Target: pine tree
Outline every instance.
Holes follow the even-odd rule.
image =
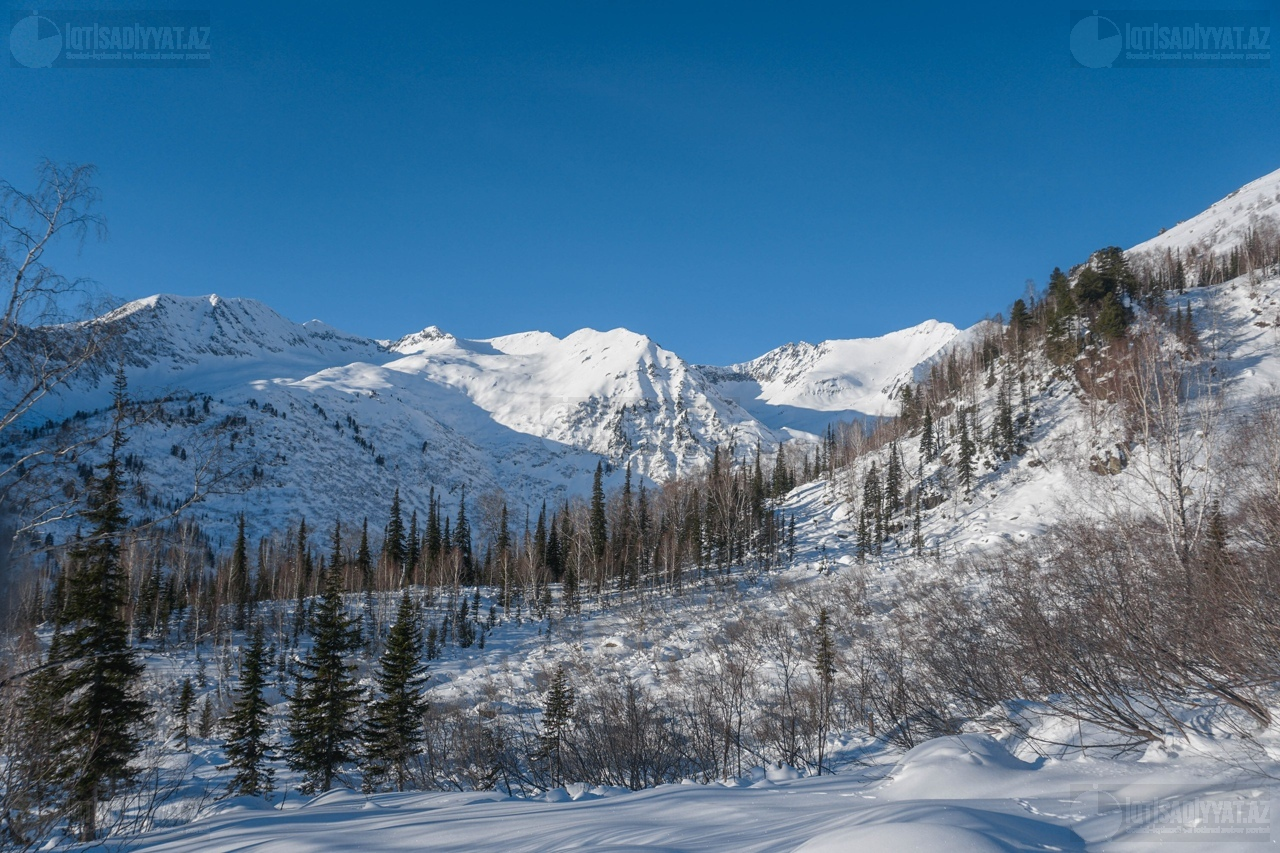
[[[603,565],[608,545],[607,527],[603,481],[603,471],[602,462],[598,462],[593,481],[590,506],[589,527],[589,533],[593,556],[597,565]]]
[[[397,791],[405,790],[412,760],[422,751],[423,718],[428,706],[421,693],[426,682],[425,668],[422,664],[423,640],[414,605],[408,594],[403,593],[397,618],[390,631],[376,678],[380,695],[371,705],[364,735],[364,785],[367,792],[375,791],[385,781],[391,782]]]
[[[128,626],[121,613],[125,601],[127,580],[120,553],[120,538],[128,523],[122,506],[124,426],[127,410],[123,368],[117,374],[114,390],[114,417],[109,454],[101,477],[92,482],[85,515],[92,531],[71,553],[74,569],[68,582],[68,600],[59,631],[54,635],[48,655],[50,667],[33,687],[47,712],[51,741],[48,745],[51,771],[66,799],[70,818],[80,841],[92,841],[97,833],[97,805],[134,779],[136,771],[129,765],[142,748],[138,729],[147,717],[147,706],[139,692],[143,666],[128,644]]]
[[[182,684],[179,695],[174,707],[174,714],[177,719],[174,731],[181,743],[184,751],[189,748],[190,728],[190,717],[195,703],[193,687],[189,678],[184,678]]]
[[[928,462],[933,460],[936,448],[934,430],[934,423],[930,408],[926,405],[922,426],[919,454],[923,462]]]
[[[359,645],[359,632],[352,619],[344,612],[339,575],[331,570],[326,574],[324,590],[313,616],[313,647],[299,666],[297,689],[290,698],[288,727],[291,741],[285,752],[290,767],[303,774],[301,790],[308,794],[330,790],[342,767],[353,760],[359,730],[356,715],[360,694],[354,675],[356,666],[346,662],[346,655]]]
[[[197,733],[200,738],[207,739],[212,736],[216,723],[216,719],[212,702],[212,695],[206,695],[205,700],[202,704],[200,717],[197,726]]]
[[[358,547],[356,559],[356,569],[360,579],[362,589],[367,592],[372,591],[373,581],[373,563],[368,541],[368,522],[366,516],[362,522],[361,540]]]
[[[959,415],[960,434],[958,451],[957,474],[967,496],[970,492],[974,470],[974,460],[975,448],[970,436],[968,425],[968,419],[963,411]]]
[[[888,456],[888,464],[886,474],[884,500],[886,517],[891,516],[901,507],[902,481],[902,468],[901,459],[898,453],[896,442],[890,442]]]
[[[225,750],[229,765],[236,771],[228,786],[231,796],[261,796],[269,793],[273,786],[273,770],[267,762],[271,759],[271,745],[266,734],[271,712],[263,694],[269,664],[263,628],[260,622],[254,629],[241,664],[239,692],[226,722],[227,736]]]
[[[405,535],[399,490],[397,486],[394,492],[388,523],[385,529],[383,547],[383,555],[388,565],[392,568],[401,570],[403,579],[403,575],[405,556]]]
[[[466,494],[464,489],[461,495],[457,519],[452,535],[453,545],[460,557],[462,563],[464,583],[470,583],[473,579],[471,575],[472,565],[472,544],[471,533],[466,511]]]
[[[820,609],[815,641],[814,669],[818,683],[818,728],[816,733],[817,753],[817,774],[822,776],[827,734],[831,724],[835,696],[836,652],[831,632],[828,612],[825,607]]]
[[[538,736],[538,745],[532,757],[537,761],[545,763],[550,787],[558,787],[562,784],[565,765],[565,752],[572,723],[572,717],[575,700],[574,690],[570,685],[564,667],[559,666],[550,686],[543,712],[542,726]]]
[[[231,598],[235,608],[233,625],[236,630],[244,630],[247,620],[250,592],[250,588],[245,527],[245,514],[240,512],[237,522],[237,534],[234,546],[229,584]]]

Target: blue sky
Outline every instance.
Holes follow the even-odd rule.
[[[1134,244],[1280,165],[1277,70],[1093,70],[1070,68],[1068,7],[982,8],[959,4],[864,11],[845,4],[595,3],[422,3],[402,9],[316,4],[288,11],[257,4],[212,5],[213,68],[171,70],[0,69],[0,174],[22,185],[39,158],[97,163],[111,237],[63,263],[125,299],[160,292],[254,297],[298,321],[316,317],[356,333],[391,338],[433,323],[462,336],[483,337],[536,328],[562,335],[582,326],[635,328],[694,361],[724,363],[750,358],[787,341],[877,335],[934,317],[963,326],[1006,307],[1026,286],[1104,246]]]

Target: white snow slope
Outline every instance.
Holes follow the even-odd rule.
[[[700,368],[628,329],[581,330],[562,338],[535,331],[484,340],[462,340],[433,327],[392,342],[359,338],[316,321],[297,325],[254,300],[159,295],[130,303],[95,322],[125,327],[121,349],[133,398],[164,399],[162,417],[131,429],[130,451],[147,462],[142,478],[160,506],[186,500],[201,469],[237,472],[201,501],[195,515],[208,529],[226,534],[238,512],[247,511],[260,535],[303,517],[330,518],[354,504],[387,505],[398,487],[411,507],[424,508],[432,487],[452,504],[462,492],[504,491],[514,511],[586,492],[598,461],[617,482],[628,464],[635,475],[657,482],[704,467],[716,447],[733,446],[740,456],[760,445],[768,455],[795,433],[820,433],[834,420],[885,414],[897,385],[957,337],[953,326],[934,322],[872,340],[800,345],[804,358],[789,358],[790,346],[735,368]],[[41,405],[36,418],[58,421],[80,410],[101,413],[107,406],[115,357]]]

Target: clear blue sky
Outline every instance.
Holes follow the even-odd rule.
[[[356,333],[389,338],[432,324],[478,338],[538,327],[561,335],[583,326],[634,328],[694,361],[722,363],[746,359],[787,341],[876,335],[935,317],[963,326],[1004,308],[1025,286],[1105,245],[1134,244],[1280,165],[1280,93],[1275,70],[1092,70],[1070,68],[1068,8],[1020,4],[1004,9],[958,4],[864,11],[846,4],[591,2],[429,3],[373,11],[358,4],[304,4],[285,12],[261,3],[212,6],[214,67],[206,70],[29,70],[0,65],[0,174],[22,184],[39,157],[97,163],[112,236],[69,264],[125,299],[161,292],[255,297],[297,321],[316,317]]]

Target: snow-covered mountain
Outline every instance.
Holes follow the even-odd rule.
[[[1220,254],[1228,252],[1242,241],[1250,229],[1260,226],[1274,228],[1280,218],[1280,169],[1249,183],[1218,201],[1202,212],[1167,229],[1129,250],[1131,255],[1162,254],[1167,250],[1210,249]]]
[[[816,345],[804,342],[786,344],[755,359],[725,368],[703,368],[726,395],[737,398],[752,415],[775,429],[785,429],[792,433],[819,433],[834,420],[853,420],[893,414],[897,405],[897,395],[904,383],[918,380],[931,362],[965,334],[949,323],[930,320],[911,328],[870,339],[829,340]]]
[[[626,330],[580,330],[563,338],[533,331],[483,340],[464,340],[433,326],[392,341],[353,336],[318,321],[296,323],[252,299],[157,295],[128,304],[92,322],[118,328],[117,347],[38,410],[40,420],[105,411],[116,364],[124,363],[133,398],[160,401],[158,416],[132,429],[130,451],[144,461],[152,505],[165,506],[186,498],[202,468],[235,473],[196,510],[206,525],[225,528],[237,512],[249,510],[261,532],[301,516],[326,518],[389,502],[397,487],[412,506],[424,506],[432,488],[454,502],[462,493],[502,492],[519,508],[586,492],[599,461],[615,480],[629,464],[634,474],[655,483],[705,467],[717,446],[751,454],[758,444],[769,455],[787,438],[820,433],[833,421],[888,414],[897,386],[962,335],[953,326],[933,321],[876,339],[789,345],[745,364],[722,368],[695,366],[643,335]]]

